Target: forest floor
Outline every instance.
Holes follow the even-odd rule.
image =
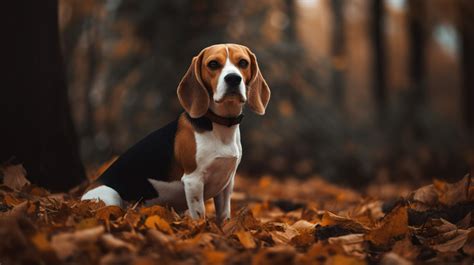
[[[212,202],[208,201],[206,205],[209,219],[194,221],[169,209],[159,206],[146,207],[138,204],[132,205],[125,209],[93,202],[80,202],[77,194],[51,194],[45,190],[22,181],[22,170],[15,168],[6,168],[4,176],[4,184],[0,186],[0,264],[133,264],[137,265],[160,264],[400,264],[473,264],[474,248],[474,232],[472,216],[474,193],[471,177],[467,175],[454,184],[436,180],[431,184],[417,188],[391,184],[375,184],[360,192],[329,183],[317,177],[302,181],[291,179],[280,181],[269,176],[258,179],[238,177],[232,200],[233,218],[221,226],[214,223]]]

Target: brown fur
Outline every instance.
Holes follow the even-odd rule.
[[[206,113],[209,106],[209,96],[207,91],[205,87],[202,82],[201,77],[200,67],[202,63],[202,54],[204,53],[204,49],[198,56],[194,57],[190,66],[183,78],[178,86],[177,91],[178,98],[181,104],[186,111],[191,117],[195,118],[203,116]]]
[[[178,129],[176,133],[174,146],[175,164],[171,173],[175,173],[171,175],[172,180],[179,180],[184,173],[190,173],[194,171],[197,167],[195,155],[196,155],[196,143],[194,135],[194,129],[192,125],[183,113],[179,118],[178,123]]]
[[[248,104],[251,109],[258,114],[262,115],[265,114],[265,110],[268,104],[270,97],[271,93],[269,88],[267,84],[260,71],[255,54],[253,54],[247,47],[246,49],[251,58],[251,65],[252,73],[251,78],[248,84]]]

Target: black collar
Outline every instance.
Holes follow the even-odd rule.
[[[237,124],[240,124],[244,116],[244,114],[240,114],[239,116],[235,117],[223,117],[216,114],[210,110],[208,110],[208,111],[204,116],[213,122],[221,125],[229,127],[233,126]]]
[[[218,115],[214,113],[210,110],[208,110],[208,112],[203,116],[198,118],[194,118],[190,117],[188,113],[186,113],[186,116],[193,126],[199,131],[199,130],[206,131],[211,131],[213,128],[212,124],[213,122],[224,126],[230,127],[237,124],[241,124],[240,123],[245,115],[242,114],[236,117],[223,117]]]

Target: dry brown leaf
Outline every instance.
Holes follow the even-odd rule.
[[[183,251],[192,251],[197,249],[214,250],[214,245],[213,247],[212,241],[214,238],[213,234],[209,233],[200,233],[195,236],[195,237],[187,239],[181,241],[177,244],[176,249],[178,252]]]
[[[325,211],[322,218],[321,224],[322,226],[339,225],[344,228],[352,231],[361,232],[368,231],[369,229],[365,226],[352,219],[348,217],[341,216],[328,211]]]
[[[420,202],[431,206],[436,204],[437,202],[438,204],[438,194],[433,183],[429,185],[425,186],[418,189],[412,193],[412,197],[414,201]]]
[[[147,231],[147,233],[148,237],[153,241],[161,245],[162,246],[171,246],[174,239],[172,236],[165,234],[159,230],[151,229]]]
[[[471,176],[472,175],[468,174],[459,181],[455,183],[449,183],[438,180],[433,181],[435,189],[438,194],[439,202],[447,206],[452,206],[461,202],[469,201],[470,196],[469,194],[471,185]]]
[[[97,210],[95,215],[97,219],[101,220],[106,221],[114,220],[120,217],[124,214],[124,212],[120,207],[111,205],[112,206],[106,206]]]
[[[274,231],[270,231],[270,235],[271,235],[274,242],[278,245],[289,245],[292,239],[300,234],[296,229],[290,226],[285,223],[274,223],[271,225],[273,225],[278,229]]]
[[[296,247],[307,247],[311,245],[315,242],[315,239],[314,234],[304,233],[302,233],[291,238],[291,245],[295,246]]]
[[[30,183],[26,176],[27,173],[24,167],[20,164],[16,165],[11,165],[7,166],[4,168],[0,168],[1,172],[3,175],[3,184],[9,187],[14,190],[20,190],[25,186],[29,185]]]
[[[397,206],[380,221],[375,229],[371,230],[367,235],[367,239],[376,245],[384,245],[389,244],[392,239],[396,237],[400,237],[408,232],[408,221],[407,206]]]
[[[104,232],[104,226],[98,226],[98,227],[87,229],[81,230],[71,233],[62,233],[55,235],[51,238],[51,246],[55,251],[59,259],[64,260],[71,256],[78,251],[81,245],[89,243],[93,245]]]
[[[9,206],[14,206],[22,203],[26,201],[23,199],[18,198],[15,196],[11,194],[6,194],[3,199],[5,204]]]
[[[409,265],[413,264],[413,263],[401,257],[395,253],[394,252],[390,252],[384,255],[383,256],[380,262],[381,265]]]
[[[237,212],[237,214],[226,223],[224,225],[222,230],[228,235],[232,234],[239,230],[246,230],[255,229],[259,227],[260,226],[260,222],[256,219],[254,217],[252,211],[251,211],[247,208],[243,208]]]
[[[239,240],[242,245],[243,246],[248,249],[251,249],[256,247],[256,244],[251,233],[247,231],[239,231],[235,233],[235,234]]]
[[[363,245],[364,241],[364,234],[352,234],[348,235],[329,238],[328,241],[331,244],[335,244],[341,246],[344,250],[346,254],[360,258],[365,258],[365,250]]]
[[[351,211],[348,212],[348,216],[355,221],[367,227],[373,227],[377,221],[383,218],[384,214],[382,208],[383,202],[376,200],[366,200]]]
[[[420,250],[417,246],[413,245],[413,244],[409,236],[406,236],[405,238],[396,242],[395,243],[392,248],[391,252],[395,253],[396,254],[409,260],[414,260],[419,255],[420,251]]]
[[[158,215],[154,215],[147,218],[144,225],[148,228],[154,229],[158,229],[165,233],[172,234],[173,232],[168,222],[159,216]]]
[[[454,252],[462,248],[466,242],[468,238],[469,230],[464,230],[460,229],[456,231],[457,235],[453,238],[445,242],[437,244],[430,246],[434,249],[439,251],[440,252]]]
[[[315,229],[315,224],[309,222],[305,220],[298,220],[298,221],[294,223],[294,224],[290,226],[301,234],[304,233],[314,233]]]
[[[458,229],[457,226],[443,219],[433,219],[425,224],[425,227],[420,228],[415,230],[417,238],[421,243],[430,247],[442,253],[447,252],[454,252],[462,248],[467,241],[470,230]]]
[[[158,215],[169,223],[173,222],[175,221],[177,216],[171,211],[168,209],[162,206],[158,205],[152,205],[154,206],[140,208],[139,213],[146,216]]]
[[[472,257],[474,256],[474,229],[471,229],[468,235],[468,238],[462,249],[463,251],[463,252]]]
[[[102,234],[101,241],[103,242],[104,246],[110,250],[123,249],[125,249],[132,252],[136,252],[136,248],[132,245],[131,244],[124,241],[115,237],[111,234],[104,234],[103,236]]]
[[[77,230],[88,229],[93,227],[97,227],[99,224],[98,220],[95,218],[87,218],[78,222],[75,226]]]

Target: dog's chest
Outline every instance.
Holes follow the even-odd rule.
[[[241,159],[242,151],[240,140],[240,130],[227,127],[208,132],[200,133],[195,133],[196,145],[196,161],[197,165],[196,172],[203,178],[204,186],[204,197],[207,199],[215,196],[224,189],[231,180]]]

